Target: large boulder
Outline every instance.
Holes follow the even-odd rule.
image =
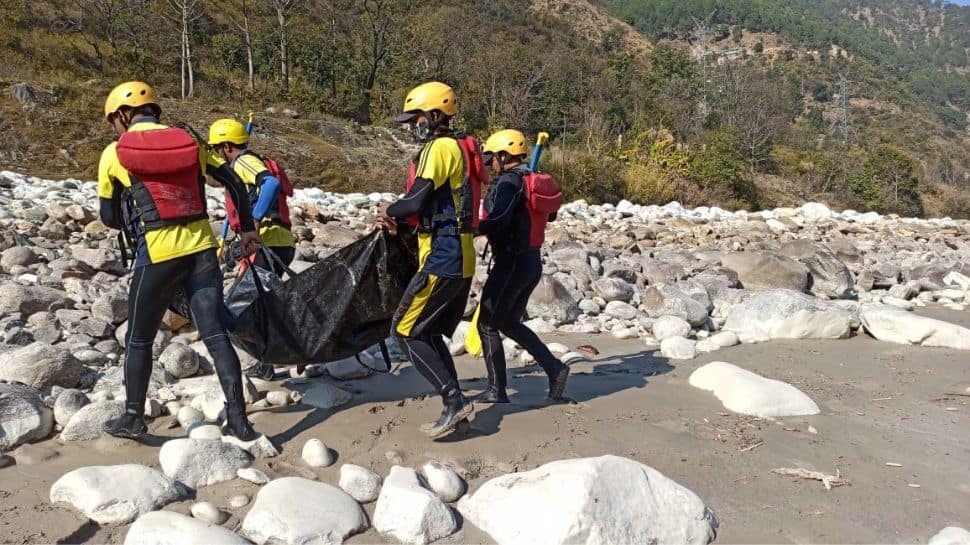
[[[682,319],[694,326],[698,326],[704,323],[708,317],[708,310],[703,304],[675,285],[666,284],[651,286],[643,293],[642,306],[651,317],[674,316]]]
[[[527,312],[530,317],[539,317],[559,323],[569,323],[575,320],[581,313],[578,303],[564,286],[556,279],[548,275],[543,275],[539,283],[528,301]]]
[[[109,323],[116,325],[120,324],[127,319],[127,305],[128,307],[127,295],[122,292],[114,291],[102,294],[92,305],[91,310],[94,317]]]
[[[689,323],[683,319],[675,316],[662,316],[653,322],[652,327],[652,331],[654,338],[658,341],[662,341],[668,338],[675,337],[687,337],[691,331],[691,327]]]
[[[159,451],[159,461],[164,474],[194,489],[234,479],[239,468],[249,467],[251,461],[250,456],[238,447],[219,440],[189,439],[184,438],[167,441]]]
[[[928,545],[970,545],[970,531],[960,527],[951,526],[945,528],[932,537],[928,542]]]
[[[49,345],[38,341],[23,347],[0,353],[0,381],[19,382],[47,393],[53,385],[69,388],[77,387],[85,370],[83,363],[72,355],[64,345]]]
[[[765,418],[791,416],[812,415],[820,413],[818,406],[804,393],[787,383],[766,378],[726,362],[712,362],[694,371],[689,378],[689,384],[697,388],[710,391],[723,403],[724,407],[736,413]]]
[[[85,406],[90,403],[90,400],[84,392],[74,389],[64,389],[57,397],[54,404],[54,417],[57,424],[63,427],[67,425],[72,417]]]
[[[0,259],[0,266],[3,270],[8,271],[14,266],[26,267],[38,262],[38,257],[31,248],[24,246],[14,246],[14,247],[4,250]]]
[[[622,279],[618,278],[601,278],[594,281],[592,285],[594,292],[606,301],[618,301],[629,302],[633,297],[635,292],[634,286]]]
[[[123,545],[252,545],[249,541],[225,528],[178,513],[169,511],[154,511],[139,517],[129,529]]]
[[[182,497],[184,490],[174,481],[153,468],[135,464],[85,467],[68,472],[54,483],[50,491],[51,503],[67,502],[86,516],[99,524],[125,524],[144,514],[159,508]]]
[[[629,459],[609,455],[601,457],[565,460],[549,463],[531,471],[506,475],[492,479],[458,503],[458,509],[467,520],[487,533],[499,544],[540,545],[583,543],[587,545],[650,543],[707,544],[715,539],[718,523],[715,516],[694,493],[648,466]]]
[[[69,307],[72,303],[66,292],[42,286],[23,286],[10,281],[0,285],[0,316],[16,312],[20,312],[25,317],[38,312]]]
[[[742,342],[762,342],[774,339],[797,339],[820,338],[824,339],[845,338],[851,333],[852,313],[832,303],[822,301],[798,291],[779,289],[755,293],[734,306],[727,316],[723,330],[736,332]]]
[[[104,426],[107,421],[121,417],[126,409],[123,401],[106,400],[92,403],[84,406],[73,414],[61,433],[60,438],[65,441],[79,441],[96,439],[105,435]]]
[[[919,315],[896,308],[882,305],[862,307],[860,314],[862,325],[875,339],[901,344],[917,344],[925,346],[970,350],[970,329],[951,323]]]
[[[743,287],[750,290],[764,290],[780,288],[800,291],[804,291],[808,286],[809,271],[804,265],[790,258],[771,252],[735,252],[723,256],[721,262],[724,267],[736,272]]]
[[[71,248],[73,258],[95,270],[117,275],[124,274],[125,270],[117,252],[106,248],[87,248],[79,246],[75,246]]]
[[[394,465],[385,481],[378,499],[373,518],[373,523],[376,530],[401,542],[414,545],[424,545],[452,534],[458,529],[458,524],[454,513],[436,494],[422,487],[416,473],[413,469]]]
[[[159,358],[159,363],[164,369],[169,374],[176,378],[185,378],[190,377],[198,373],[200,365],[200,357],[198,353],[187,345],[173,342],[166,347]]]
[[[375,501],[379,496],[383,480],[379,474],[367,468],[361,466],[350,464],[343,464],[340,470],[339,484],[340,488],[349,494],[357,501],[363,503],[367,503]]]
[[[38,441],[45,438],[51,433],[53,426],[53,416],[51,410],[44,405],[43,401],[36,390],[24,386],[0,383],[0,449],[11,449],[23,443]]]
[[[854,285],[854,279],[848,268],[833,251],[823,244],[809,239],[797,239],[784,244],[780,248],[780,254],[796,260],[808,268],[810,276],[809,288],[812,293],[832,298],[839,298],[846,297],[851,291]]]
[[[366,515],[354,498],[336,487],[298,477],[286,477],[272,481],[260,490],[242,525],[242,533],[259,545],[267,544],[280,545],[326,545],[340,543],[349,536],[365,530],[368,525]]]

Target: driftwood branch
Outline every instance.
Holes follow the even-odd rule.
[[[816,471],[808,470],[804,468],[776,468],[771,471],[776,474],[795,477],[802,479],[818,480],[822,482],[826,489],[830,491],[833,487],[851,485],[850,481],[842,477],[840,471],[837,470],[836,475],[829,475]]]

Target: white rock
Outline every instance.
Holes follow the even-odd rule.
[[[241,468],[237,470],[237,477],[257,485],[262,485],[268,483],[270,480],[264,472],[258,469],[251,467]]]
[[[619,327],[612,330],[611,333],[614,338],[622,340],[629,339],[633,339],[638,337],[638,332],[636,328],[630,327]]]
[[[46,406],[36,390],[21,385],[0,383],[0,449],[10,449],[23,443],[41,440],[48,436],[53,431],[54,417],[50,409]]]
[[[216,525],[220,525],[228,519],[228,514],[220,510],[215,504],[210,501],[204,501],[195,503],[191,506],[190,511],[193,517],[202,521]]]
[[[970,531],[960,527],[951,526],[945,528],[931,538],[927,545],[970,545]]]
[[[184,378],[193,376],[199,371],[199,354],[195,351],[182,343],[171,343],[165,349],[159,358],[159,363],[168,373],[177,378]]]
[[[710,336],[707,340],[720,348],[726,348],[740,344],[740,339],[736,333],[729,331],[723,331]]]
[[[144,515],[138,518],[129,530],[124,541],[124,545],[252,545],[248,541],[225,528],[170,511],[156,511]]]
[[[691,327],[689,323],[683,319],[675,316],[663,316],[658,318],[653,322],[652,327],[653,337],[660,341],[673,337],[685,337],[691,332]]]
[[[603,313],[614,318],[630,320],[635,318],[637,314],[637,309],[628,303],[621,301],[615,300],[607,303]]]
[[[367,529],[366,515],[354,498],[337,488],[330,485],[296,477],[287,477],[272,481],[260,490],[242,525],[242,533],[259,545],[328,545],[342,542],[347,537]]]
[[[349,464],[345,464],[341,466],[339,482],[340,488],[349,494],[357,501],[363,503],[367,503],[375,501],[379,496],[382,483],[382,479],[379,474],[366,468],[357,465]]]
[[[260,434],[257,438],[249,442],[245,442],[231,435],[225,435],[221,438],[223,442],[237,447],[248,453],[252,456],[260,459],[276,457],[281,453],[265,434]]]
[[[799,210],[800,215],[807,221],[812,222],[817,222],[829,219],[833,216],[833,212],[825,204],[813,202],[808,202],[801,206]]]
[[[244,507],[249,504],[250,498],[244,494],[240,494],[230,497],[227,501],[228,505],[232,508],[236,509]]]
[[[949,285],[955,285],[960,286],[964,290],[970,290],[970,278],[957,271],[950,271],[943,279],[944,284]]]
[[[689,378],[689,384],[700,389],[712,391],[727,409],[737,413],[765,418],[770,417],[813,415],[820,412],[818,406],[806,395],[796,388],[784,382],[765,378],[729,363],[721,362],[712,362],[694,371]]]
[[[220,427],[213,424],[201,424],[190,427],[188,435],[189,439],[221,440],[222,434]]]
[[[332,377],[339,380],[348,380],[362,378],[369,376],[373,372],[363,365],[354,357],[350,357],[325,364],[325,368],[328,374]]]
[[[743,343],[762,342],[774,339],[794,339],[817,338],[830,339],[848,337],[851,329],[852,313],[833,304],[824,302],[803,293],[784,289],[757,292],[733,307],[722,329],[735,332]]]
[[[54,405],[54,418],[56,423],[61,426],[66,426],[72,416],[91,401],[82,391],[74,389],[66,389],[58,395]]]
[[[403,543],[417,545],[424,545],[452,534],[458,529],[456,517],[451,510],[437,495],[421,486],[416,472],[412,469],[394,465],[385,481],[377,502],[373,518],[374,528],[380,533],[394,538]]]
[[[670,359],[679,360],[688,360],[697,357],[696,341],[688,339],[684,337],[677,336],[675,337],[668,337],[660,342],[660,349],[662,356]]]
[[[312,438],[305,443],[302,452],[302,459],[309,467],[317,468],[328,467],[334,463],[335,459],[333,454],[320,439]]]
[[[182,497],[182,490],[174,481],[153,468],[135,464],[83,467],[67,473],[54,483],[50,491],[51,503],[64,502],[69,503],[86,516],[99,524],[124,524],[132,521],[141,515],[157,509]]]
[[[919,344],[925,346],[970,350],[970,329],[955,324],[918,315],[891,307],[879,306],[864,306],[860,314],[863,326],[875,339],[900,344]]]
[[[694,493],[646,465],[615,456],[554,461],[531,471],[497,477],[485,483],[473,494],[465,497],[458,504],[458,509],[467,520],[490,535],[495,542],[522,545],[544,545],[582,543],[590,545],[649,543],[709,544],[716,536],[717,520]]]
[[[244,451],[235,446],[220,441],[191,439],[184,438],[167,441],[159,450],[159,461],[163,471],[166,475],[192,488],[196,489],[236,478],[237,469],[250,466],[250,458]]]
[[[97,401],[84,406],[73,415],[64,428],[60,436],[63,441],[78,441],[95,439],[105,435],[104,428],[105,423],[109,420],[121,417],[125,413],[124,401]]]
[[[449,503],[457,501],[467,490],[467,486],[463,479],[452,469],[443,465],[436,461],[431,461],[423,466],[422,470],[429,486],[442,500]]]
[[[176,418],[179,423],[184,429],[188,429],[195,425],[205,421],[205,417],[202,412],[195,408],[190,406],[184,406],[179,409],[178,410]]]
[[[560,357],[569,352],[570,352],[570,348],[562,343],[553,342],[547,344],[547,347],[554,356]]]
[[[272,391],[267,393],[265,398],[268,403],[273,406],[285,406],[290,404],[291,400],[289,396],[289,392],[280,390]]]
[[[581,353],[573,351],[571,351],[562,355],[560,359],[564,364],[569,365],[582,361],[588,360],[587,356]]]

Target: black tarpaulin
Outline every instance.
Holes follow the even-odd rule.
[[[296,365],[332,361],[354,355],[389,336],[391,319],[416,268],[416,256],[400,238],[378,231],[341,249],[304,271],[282,281],[271,272],[253,266],[230,290],[226,302],[235,324],[231,337],[234,344],[262,362],[275,365]]]

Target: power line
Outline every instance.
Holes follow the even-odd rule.
[[[839,74],[838,91],[839,97],[835,118],[832,124],[832,132],[838,137],[841,144],[846,145],[852,133],[850,112],[851,108],[851,104],[849,96],[849,85],[855,82],[848,79],[845,74]]]

